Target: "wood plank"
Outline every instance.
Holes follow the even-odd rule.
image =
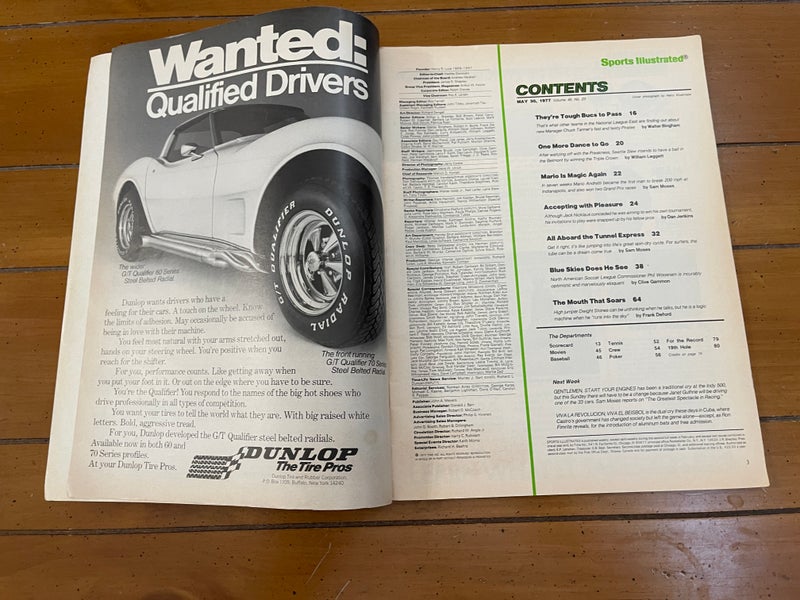
[[[795,599],[798,586],[796,541],[800,536],[800,515],[796,514],[708,519],[552,522],[389,527],[366,527],[269,531],[212,532],[160,535],[10,536],[0,542],[0,597],[19,598],[21,589],[31,598],[104,598],[176,600],[194,598],[308,597],[321,598],[429,598],[435,594],[448,598],[679,598],[712,599],[749,598]]]
[[[151,528],[168,530],[217,526],[234,527],[286,527],[315,524],[419,522],[440,520],[585,518],[604,518],[611,515],[626,519],[633,515],[735,513],[794,508],[800,510],[800,497],[795,493],[800,484],[800,422],[769,422],[762,426],[771,486],[767,488],[709,491],[642,493],[429,501],[421,502],[397,502],[377,509],[350,511],[290,511],[205,506],[111,503],[44,502],[43,487],[47,448],[45,444],[0,445],[0,472],[6,474],[4,486],[0,490],[0,532],[64,530],[133,530]]]
[[[793,244],[800,242],[800,168],[800,145],[772,145],[743,147],[729,146],[718,149],[732,241],[734,245]],[[58,169],[32,169],[0,171],[0,198],[8,199],[3,206],[3,218],[0,224],[0,268],[17,267],[67,266],[71,233],[77,168]]]
[[[59,344],[66,279],[66,271],[46,271],[30,273],[3,273],[0,277],[0,439],[27,437],[48,437]]]
[[[145,14],[148,19],[161,18],[220,17],[235,17],[261,13],[267,11],[308,6],[308,2],[301,0],[274,0],[268,4],[254,0],[244,0],[233,3],[220,3],[213,0],[196,0],[189,5],[179,0],[165,0],[161,2],[147,2],[143,0],[105,2],[98,4],[89,0],[74,0],[68,3],[53,1],[6,0],[0,7],[0,26],[60,23],[74,21],[88,21],[130,19],[141,19]],[[335,3],[340,7],[353,11],[367,14],[372,13],[443,10],[452,11],[466,10],[461,3],[450,0],[398,1],[374,0],[346,0]],[[488,8],[503,8],[507,9],[550,6],[557,4],[552,0],[471,0],[469,9]],[[574,5],[609,4],[606,0],[559,0],[558,4],[564,6]],[[662,0],[616,0],[613,4],[648,4]]]
[[[0,197],[3,208],[3,218],[0,224],[0,268],[21,267],[64,266],[68,263],[77,179],[77,168],[64,169],[42,169],[11,171],[0,171]]]
[[[726,201],[731,238],[734,245],[793,244],[800,243],[800,145],[779,146],[723,147],[718,149],[721,173]]]
[[[62,271],[0,273],[0,407],[0,438],[35,438],[48,437],[66,280],[66,273]],[[759,409],[762,416],[798,415],[800,410],[796,399],[800,393],[800,326],[796,314],[795,292],[800,288],[800,248],[786,248],[774,250],[747,250],[735,252],[739,282]]]
[[[546,8],[535,10],[378,14],[373,17],[387,45],[413,45],[556,41],[618,37],[652,37],[698,33],[704,36],[705,56],[718,142],[780,142],[800,140],[800,125],[793,94],[770,93],[778,79],[783,90],[800,88],[800,70],[794,46],[795,24],[800,16],[800,4],[767,3],[742,5],[725,4],[622,6],[599,5],[591,10],[577,8]],[[219,23],[222,19],[95,23],[37,28],[4,29],[0,31],[0,56],[6,56],[2,99],[7,109],[0,112],[0,127],[8,143],[0,145],[0,165],[68,164],[77,162],[85,82],[89,57],[126,42],[156,38]]]
[[[800,392],[800,321],[796,314],[797,292],[800,288],[800,250],[795,249],[740,251],[734,254],[756,393],[760,415],[797,415]]]

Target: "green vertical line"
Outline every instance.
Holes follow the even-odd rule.
[[[511,177],[506,120],[500,45],[497,45],[497,53],[503,133],[510,216],[512,252],[513,252],[514,272],[516,294],[522,370],[528,439],[532,492],[536,496],[536,483],[535,476],[532,437],[527,379],[520,293],[514,221],[514,216],[512,196]]]

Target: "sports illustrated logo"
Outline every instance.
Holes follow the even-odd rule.
[[[275,467],[276,471],[304,472],[324,472],[333,473],[350,472],[354,466],[347,461],[358,453],[358,448],[324,448],[320,450],[308,447],[265,447],[243,446],[232,456],[202,455],[194,456],[186,477],[204,479],[228,479],[232,473],[240,468],[243,460],[263,458],[265,460],[276,461]]]

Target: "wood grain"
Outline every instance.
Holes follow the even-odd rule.
[[[800,528],[800,329],[796,298],[800,283],[800,115],[796,99],[800,90],[800,2],[666,2],[659,0],[476,0],[469,8],[450,0],[350,0],[345,5],[368,13],[379,27],[385,45],[427,45],[608,39],[702,34],[720,162],[771,483],[767,489],[405,502],[365,511],[319,512],[155,504],[47,503],[42,491],[70,236],[88,58],[121,44],[198,29],[267,8],[254,0],[180,2],[176,0],[40,1],[9,0],[0,4],[0,132],[0,472],[0,598],[135,598],[141,600],[220,598],[505,598],[698,599],[762,598],[795,600],[800,589],[796,567]],[[270,7],[307,6],[306,0],[277,0]]]
[[[196,0],[189,5],[179,0],[150,1],[146,0],[110,1],[99,4],[90,0],[76,0],[69,2],[32,2],[25,0],[6,0],[0,7],[0,26],[15,25],[50,25],[54,18],[54,8],[58,9],[57,16],[58,22],[97,21],[128,19],[153,19],[227,16],[231,17],[252,15],[271,10],[319,5],[315,2],[298,0],[273,0],[268,4],[254,0],[220,3],[213,0]],[[335,4],[349,10],[366,14],[412,11],[438,11],[459,12],[469,10],[492,8],[521,9],[559,6],[605,4],[645,4],[659,2],[664,0],[618,0],[611,2],[603,0],[538,0],[523,3],[518,0],[473,0],[467,9],[462,2],[451,0],[397,1],[389,2],[381,0],[346,0]]]
[[[793,94],[773,93],[776,84],[782,89],[800,88],[800,58],[794,50],[795,25],[800,17],[800,3],[768,3],[764,4],[630,5],[600,5],[587,10],[580,7],[512,10],[377,14],[373,18],[386,45],[427,45],[535,42],[668,36],[702,34],[717,142],[727,143],[800,141],[800,123]],[[204,20],[98,23],[0,30],[0,56],[14,57],[5,63],[3,97],[7,110],[0,111],[0,127],[7,142],[0,146],[0,166],[77,163],[85,83],[89,58],[124,43],[166,36],[216,24],[223,20]]]
[[[800,514],[701,519],[580,520],[572,522],[459,524],[182,533],[51,536],[10,536],[0,550],[0,596],[12,598],[114,598],[150,600],[261,598],[558,598],[675,599],[792,598],[797,590],[796,540],[800,538]]]
[[[19,268],[64,266],[68,264],[78,172],[76,168],[43,169],[0,171],[0,196],[3,200],[3,218],[0,222],[0,268]]]
[[[751,246],[800,243],[800,150],[800,145],[777,145],[773,146],[735,146],[721,147],[718,152],[731,236],[734,246]]]

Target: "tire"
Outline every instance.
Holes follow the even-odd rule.
[[[149,232],[138,195],[134,188],[128,188],[121,196],[117,208],[116,231],[116,248],[121,258],[127,261],[135,261],[140,258],[144,250],[142,246],[142,236]]]
[[[380,201],[358,185],[345,186],[328,179],[309,179],[280,202],[274,203],[270,210],[268,255],[272,286],[283,315],[292,327],[307,339],[328,347],[345,347],[365,343],[375,339],[383,327],[384,315],[383,260]]]

